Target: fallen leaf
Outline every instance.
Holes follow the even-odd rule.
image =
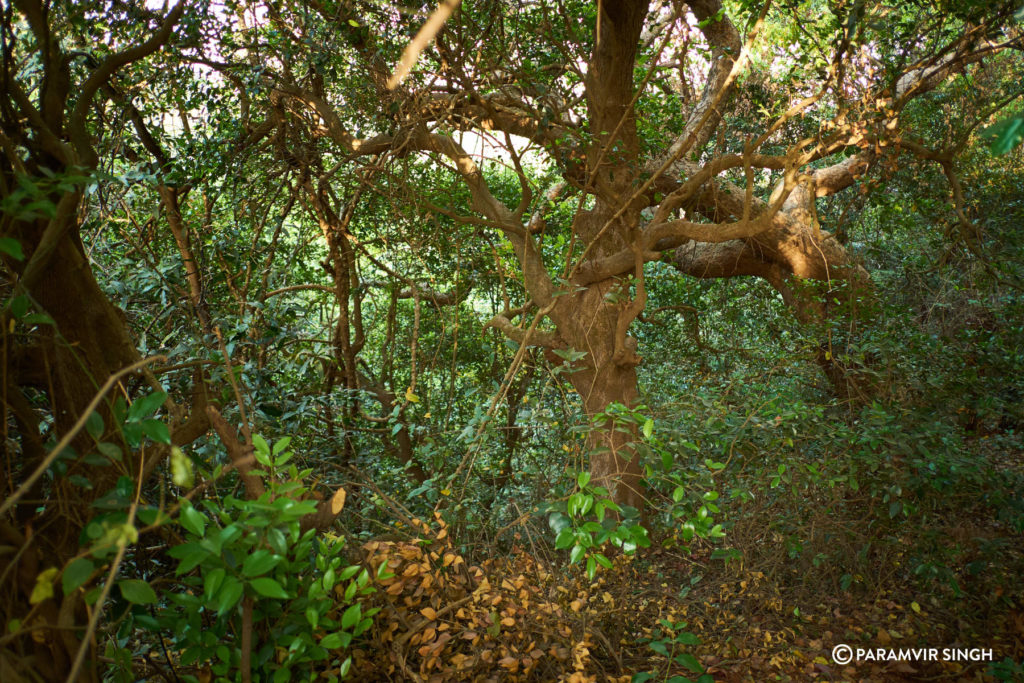
[[[331,500],[331,510],[333,515],[338,515],[342,510],[344,506],[347,494],[344,488],[339,487],[335,492]]]

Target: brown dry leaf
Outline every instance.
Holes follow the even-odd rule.
[[[427,619],[432,621],[436,619],[436,611],[430,607],[426,607],[419,611]]]
[[[517,670],[519,666],[519,661],[516,657],[507,656],[499,660],[498,664],[505,668],[506,668],[513,672]]]
[[[505,617],[500,622],[502,626],[511,627],[515,625],[516,623],[515,619],[511,617]]]
[[[456,555],[449,553],[445,553],[443,560],[443,566],[446,567],[450,566],[456,559]]]

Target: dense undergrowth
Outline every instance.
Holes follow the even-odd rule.
[[[0,11],[4,93],[0,111],[0,347],[3,461],[0,465],[0,682],[471,681],[638,682],[1024,680],[1024,217],[1019,13],[1008,2],[804,2],[460,3],[401,90],[384,84],[431,5],[403,8],[385,2],[195,3],[158,11],[153,4],[22,1]],[[991,651],[982,659],[837,662],[834,646]],[[598,49],[598,16],[621,5],[637,5],[630,49]],[[573,66],[618,54],[618,100]],[[596,464],[629,460],[640,483],[628,492]],[[681,130],[701,142],[686,159],[663,156]],[[777,193],[809,189],[808,205],[767,208]],[[603,129],[629,100],[623,145]],[[751,60],[734,79],[721,80],[740,51]],[[723,115],[702,109],[720,85]],[[726,44],[761,31],[750,51]],[[723,242],[717,231],[760,229]],[[610,367],[621,379],[593,391]],[[677,175],[651,186],[655,167]]]
[[[718,368],[712,355],[682,396],[655,380],[646,400],[657,409],[619,410],[616,419],[640,423],[651,504],[643,520],[621,515],[578,471],[584,464],[575,406],[544,383],[518,400],[533,411],[519,414],[525,435],[508,477],[502,471],[501,433],[490,424],[466,436],[475,476],[411,482],[397,463],[375,456],[338,470],[325,469],[295,444],[313,442],[299,430],[263,455],[280,483],[262,503],[229,498],[233,477],[196,465],[197,481],[209,486],[160,533],[164,542],[127,558],[159,593],[148,607],[123,591],[106,639],[111,680],[131,680],[139,674],[209,680],[237,672],[243,614],[234,608],[238,600],[253,600],[253,650],[259,670],[276,681],[317,675],[362,680],[840,680],[1016,680],[1023,659],[1024,485],[1016,377],[1005,374],[1017,365],[1020,329],[1010,321],[1017,299],[1010,295],[1008,309],[984,309],[994,321],[986,337],[967,326],[940,342],[925,317],[907,337],[888,336],[887,397],[859,407],[822,398],[813,366],[780,352],[768,370],[756,371],[764,356]],[[873,647],[977,647],[993,649],[993,661],[834,664],[830,648],[839,643]],[[298,484],[313,474],[342,483],[340,526],[321,537],[296,522],[318,503]],[[543,448],[580,455],[579,465],[551,467]],[[944,366],[965,348],[976,354],[973,366]],[[702,333],[714,339],[714,319]]]

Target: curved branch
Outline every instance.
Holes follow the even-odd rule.
[[[159,49],[169,38],[175,25],[184,13],[185,0],[179,0],[178,4],[173,8],[150,38],[140,44],[109,56],[89,76],[79,89],[80,93],[71,114],[68,124],[71,138],[78,152],[87,166],[93,166],[96,161],[96,154],[92,147],[86,127],[87,114],[96,94],[120,68],[145,57]]]
[[[501,331],[505,336],[521,345],[538,346],[550,349],[564,349],[568,347],[555,332],[535,329],[531,330],[518,327],[511,322],[504,314],[497,314],[484,327],[493,327]]]

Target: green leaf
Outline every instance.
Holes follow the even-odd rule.
[[[586,573],[590,581],[593,581],[596,574],[596,569],[597,565],[594,557],[590,556],[587,561],[586,566]]]
[[[234,576],[227,576],[218,594],[217,607],[217,611],[218,615],[223,615],[237,604],[243,593],[244,587]]]
[[[86,423],[86,430],[93,439],[98,441],[102,435],[104,430],[104,422],[102,417],[95,411],[88,416]]]
[[[642,429],[645,438],[650,439],[653,433],[654,425],[653,419],[648,418],[645,422]]]
[[[260,435],[253,435],[253,444],[255,448],[254,453],[254,457],[258,462],[266,467],[272,467],[273,465],[270,455],[270,448],[266,441]]]
[[[280,599],[288,599],[290,596],[276,580],[268,577],[263,577],[252,580],[250,584],[258,594],[264,597]]]
[[[585,488],[589,483],[591,479],[591,474],[588,472],[580,472],[577,478],[577,485],[581,490]]]
[[[341,623],[342,628],[346,629],[350,629],[356,625],[360,620],[362,616],[361,611],[361,605],[357,602],[346,609],[342,616]]]
[[[1006,118],[989,127],[982,132],[982,136],[990,141],[990,151],[996,155],[1007,154],[1024,141],[1024,115],[1019,115]]]
[[[181,508],[181,513],[179,519],[179,523],[195,536],[201,538],[205,535],[205,531],[208,520],[206,516],[194,508],[189,501],[184,501]]]
[[[700,674],[704,673],[704,669],[695,656],[689,653],[682,653],[676,657],[677,663],[678,663],[696,673]]]
[[[690,646],[697,646],[701,644],[701,640],[694,634],[687,632],[682,632],[677,634],[675,639],[677,643]]]
[[[162,391],[156,391],[145,397],[135,400],[131,405],[128,411],[127,421],[139,421],[155,413],[165,401],[167,397],[166,393]]]
[[[291,441],[291,436],[285,436],[278,440],[274,445],[272,451],[272,455],[277,456],[287,448]]]
[[[612,569],[612,563],[607,557],[600,553],[595,553],[594,558],[600,565],[607,569]]]
[[[204,579],[204,597],[210,602],[216,596],[219,589],[221,587],[226,576],[226,570],[219,567],[207,573]]]
[[[102,442],[97,445],[97,449],[101,454],[114,461],[119,462],[122,460],[123,455],[121,449],[115,444],[108,442]]]
[[[170,520],[166,513],[158,508],[154,507],[142,507],[138,509],[137,515],[140,521],[146,526],[155,525],[160,525]]]
[[[575,538],[571,528],[565,528],[557,534],[555,541],[555,549],[562,550],[567,548],[574,543]]]
[[[270,448],[265,439],[261,436],[257,434],[252,437],[254,448],[255,446],[256,451],[265,455],[270,455]]]
[[[556,534],[558,534],[571,525],[571,519],[561,512],[554,512],[549,515],[549,526]]]
[[[243,563],[242,572],[245,577],[256,577],[266,573],[279,564],[282,558],[264,549],[256,551],[247,557]]]
[[[179,560],[179,565],[175,573],[179,576],[191,570],[200,564],[209,557],[211,553],[203,548],[197,543],[192,542],[178,545],[173,547],[168,551],[168,555]]]
[[[575,563],[582,559],[585,554],[586,550],[582,545],[574,545],[571,551],[570,556],[570,563],[574,564]]]
[[[320,640],[320,646],[328,650],[334,650],[339,649],[342,645],[341,635],[338,633],[331,633]]]
[[[152,587],[145,581],[138,579],[126,579],[118,582],[118,585],[125,600],[135,604],[151,604],[156,603],[158,599],[156,594]]]
[[[64,570],[62,577],[62,589],[65,596],[69,595],[76,589],[83,585],[90,577],[95,569],[95,564],[89,559],[80,557],[71,561]]]
[[[29,308],[30,302],[27,296],[23,295],[12,298],[10,305],[12,314],[15,318],[19,319],[25,316]]]
[[[143,434],[141,425],[137,422],[128,422],[123,425],[122,432],[128,445],[132,449],[136,449],[141,445]]]
[[[267,541],[273,551],[280,555],[286,555],[288,547],[288,542],[284,534],[280,529],[274,528],[267,529]]]
[[[52,326],[56,326],[55,321],[48,315],[41,313],[32,313],[24,316],[21,320],[24,325],[35,325],[40,324]]]
[[[145,434],[155,442],[167,445],[171,444],[169,429],[165,423],[159,420],[151,419],[147,419],[142,422],[142,429]]]
[[[0,238],[0,252],[6,254],[19,261],[24,260],[24,253],[20,243],[15,239],[7,237]]]

